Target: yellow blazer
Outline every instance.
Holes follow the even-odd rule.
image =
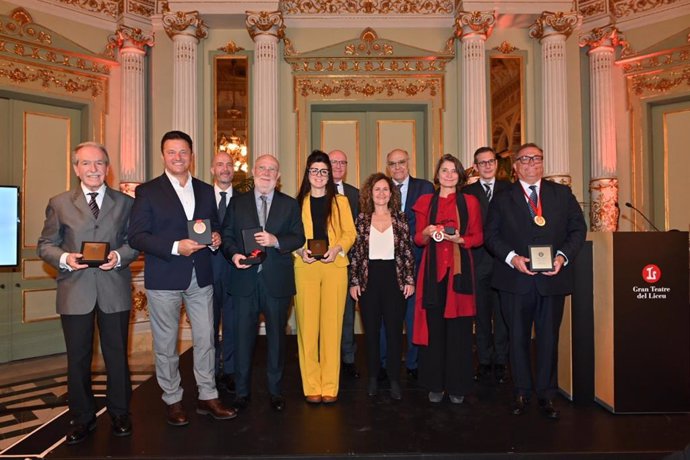
[[[336,195],[337,205],[333,202],[330,220],[327,225],[327,229],[329,248],[338,245],[342,247],[343,251],[336,258],[333,263],[339,267],[345,267],[349,265],[349,261],[347,254],[354,243],[356,236],[356,232],[348,200],[345,195]],[[304,199],[302,210],[302,219],[307,240],[313,238],[313,224],[312,220],[309,196]],[[306,265],[300,256],[295,254],[295,268]],[[303,248],[308,247],[305,242]]]

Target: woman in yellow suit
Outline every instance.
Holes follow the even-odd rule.
[[[340,349],[343,317],[348,285],[347,267],[349,263],[347,254],[355,239],[356,233],[348,201],[344,195],[338,195],[331,173],[331,165],[327,154],[316,149],[308,157],[303,179],[297,198],[302,210],[302,216],[307,244],[295,252],[295,276],[297,293],[295,299],[299,358],[303,388],[307,402],[317,404],[322,402],[327,404],[336,402],[338,397],[340,364]],[[319,242],[326,250],[323,254],[319,254]]]

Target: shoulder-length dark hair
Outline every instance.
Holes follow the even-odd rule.
[[[440,185],[439,176],[439,172],[442,164],[447,161],[453,163],[455,168],[458,173],[458,182],[456,185],[456,192],[460,192],[461,189],[465,184],[467,180],[467,175],[465,169],[460,160],[456,157],[450,154],[444,154],[439,160],[436,166],[433,181],[434,185],[438,188]]]
[[[309,180],[309,171],[314,163],[320,162],[326,164],[328,172],[328,180],[326,184],[326,199],[327,203],[326,210],[326,221],[328,226],[330,221],[332,206],[335,200],[336,207],[338,205],[335,199],[337,192],[335,184],[333,180],[331,163],[328,155],[324,152],[319,150],[315,150],[308,156],[299,192],[297,195],[297,200],[299,203],[300,208],[302,208],[304,200],[310,195],[311,187]]]
[[[388,209],[393,213],[400,209],[401,198],[400,191],[395,185],[391,178],[380,172],[378,172],[368,176],[360,190],[360,211],[365,214],[371,214],[374,212],[373,191],[374,185],[381,180],[385,180],[388,184],[391,194],[388,204]]]

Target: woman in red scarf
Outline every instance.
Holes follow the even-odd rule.
[[[420,346],[419,367],[420,383],[429,390],[429,402],[440,403],[447,392],[452,403],[461,404],[473,387],[472,336],[473,318],[476,314],[473,265],[470,248],[479,246],[483,243],[482,222],[479,202],[475,197],[459,192],[467,179],[461,161],[447,153],[438,162],[433,180],[438,188],[434,194],[422,195],[413,207],[416,217],[415,243],[424,248],[417,284],[413,342]]]

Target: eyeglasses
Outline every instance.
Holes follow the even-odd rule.
[[[486,167],[491,166],[496,163],[496,159],[491,159],[489,160],[475,162],[477,163],[475,164],[481,167]]]
[[[406,159],[402,160],[396,161],[391,161],[387,162],[387,166],[390,168],[402,167],[402,166],[406,165],[406,164],[408,160]]]
[[[539,155],[535,155],[537,156],[523,156],[516,159],[515,161],[519,162],[524,165],[531,164],[541,164],[543,160],[543,156]]]
[[[328,169],[309,168],[308,171],[310,175],[315,176],[320,176],[325,177],[329,176],[329,172]]]
[[[331,160],[331,164],[334,166],[346,166],[348,163],[348,161],[346,160]]]
[[[266,166],[260,165],[256,167],[256,168],[259,173],[262,173],[267,172],[271,174],[274,174],[278,172],[278,169],[274,166]]]

